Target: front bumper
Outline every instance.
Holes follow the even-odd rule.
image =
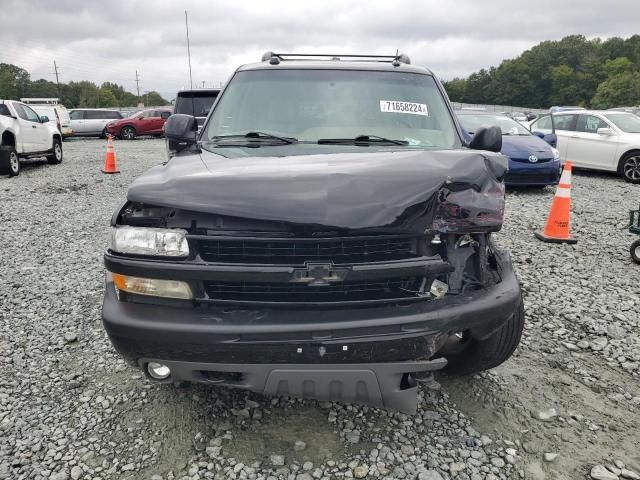
[[[197,381],[247,389],[267,394],[280,394],[363,403],[409,412],[415,412],[417,399],[415,383],[406,383],[410,374],[443,368],[447,360],[436,357],[442,342],[451,333],[468,330],[474,338],[486,338],[510,318],[520,303],[520,288],[507,255],[503,253],[500,265],[502,281],[490,287],[458,295],[404,304],[385,304],[365,307],[351,306],[342,308],[290,309],[219,305],[205,305],[183,308],[119,301],[108,272],[102,316],[105,328],[116,349],[131,362],[142,367],[151,360],[171,367],[173,380]]]
[[[508,186],[537,186],[556,185],[559,180],[561,172],[560,162],[553,160],[537,164],[531,163],[515,162],[512,159],[509,164],[510,168],[505,178],[505,184]]]

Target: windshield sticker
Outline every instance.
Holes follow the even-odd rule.
[[[400,101],[396,101],[380,100],[380,112],[415,114],[416,115],[428,116],[428,112],[426,104],[409,102]]]

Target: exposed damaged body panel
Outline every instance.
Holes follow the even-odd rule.
[[[133,202],[234,217],[326,226],[354,230],[375,228],[423,233],[434,225],[446,232],[447,228],[442,221],[444,216],[453,218],[471,232],[474,224],[496,231],[501,228],[504,205],[504,190],[502,179],[507,169],[507,159],[501,155],[467,150],[433,151],[418,150],[397,152],[339,153],[307,155],[301,154],[287,156],[225,157],[204,151],[201,155],[177,157],[164,166],[155,167],[136,180],[129,190],[128,199]]]

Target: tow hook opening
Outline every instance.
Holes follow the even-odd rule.
[[[243,374],[239,372],[215,371],[207,370],[202,370],[199,372],[206,381],[213,384],[237,384],[242,382],[243,378]]]
[[[416,378],[416,374],[414,373],[405,373],[402,377],[400,384],[400,390],[405,390],[409,389],[414,388],[417,386]]]

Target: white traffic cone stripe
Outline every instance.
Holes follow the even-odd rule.
[[[570,188],[558,187],[558,188],[555,195],[556,197],[565,198],[570,198]]]
[[[564,169],[561,175],[560,179],[559,184],[567,185],[571,185],[571,170]]]

